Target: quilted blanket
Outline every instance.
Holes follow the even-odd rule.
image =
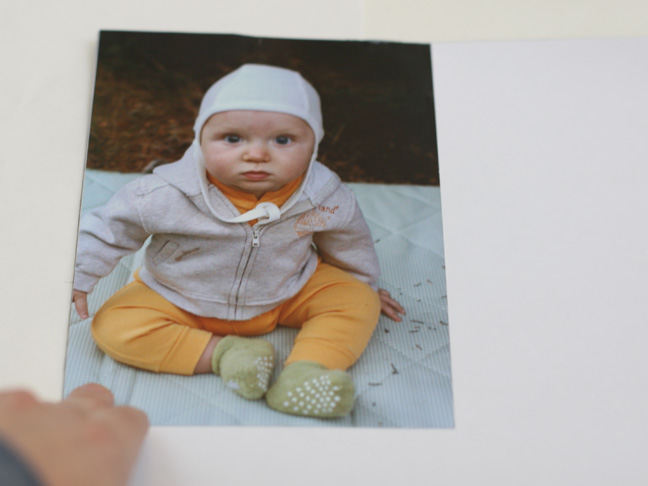
[[[64,396],[76,387],[88,382],[98,382],[113,390],[117,403],[131,405],[146,410],[152,425],[183,425],[224,426],[242,425],[263,426],[447,428],[453,426],[450,356],[440,195],[439,187],[350,183],[372,232],[382,269],[379,286],[390,291],[408,311],[406,317],[399,324],[382,315],[367,349],[357,364],[349,370],[356,386],[356,401],[353,411],[344,418],[326,420],[281,414],[267,407],[264,401],[247,401],[226,388],[219,378],[212,375],[180,376],[147,372],[118,363],[102,353],[94,344],[89,329],[92,316],[107,298],[132,279],[132,273],[141,265],[143,250],[125,257],[110,275],[102,279],[89,297],[90,318],[81,321],[72,308],[70,322]],[[122,186],[140,175],[87,170],[81,213],[103,204]],[[265,337],[277,350],[277,365],[272,381],[276,378],[297,334],[293,329],[279,328]]]

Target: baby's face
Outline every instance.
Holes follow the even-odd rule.
[[[315,137],[309,125],[302,119],[292,115],[275,112],[244,110],[235,110],[215,114],[204,124],[201,136],[201,148],[204,156],[206,169],[210,175],[227,186],[253,194],[258,198],[266,192],[275,191],[298,178],[307,170],[314,149]]]

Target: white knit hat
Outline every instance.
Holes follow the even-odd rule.
[[[315,89],[298,72],[279,67],[256,64],[245,64],[222,78],[212,85],[204,95],[194,127],[195,136],[198,143],[203,125],[213,114],[233,110],[254,110],[284,113],[296,116],[306,121],[314,132],[317,146],[324,134],[321,111],[320,99]]]

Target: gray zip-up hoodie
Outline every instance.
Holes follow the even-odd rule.
[[[346,271],[375,288],[379,272],[378,261],[369,230],[351,190],[341,182],[338,176],[315,160],[316,149],[303,183],[280,209],[273,205],[258,207],[243,215],[216,187],[208,183],[198,142],[202,126],[211,114],[238,108],[235,97],[250,98],[249,93],[265,89],[264,98],[275,98],[268,110],[296,114],[309,123],[319,143],[323,134],[318,97],[313,104],[313,88],[295,72],[267,66],[246,65],[222,79],[205,94],[195,129],[197,138],[179,162],[156,168],[152,175],[144,176],[126,186],[104,206],[90,212],[83,218],[80,228],[74,289],[90,292],[100,278],[110,273],[122,257],[139,249],[151,235],[140,277],[147,285],[174,304],[197,315],[233,320],[247,320],[270,310],[298,293],[316,269],[318,253],[322,260]],[[224,80],[237,88],[237,92],[208,103],[210,95]],[[241,96],[240,83],[231,84],[231,77],[240,76],[245,67],[242,80],[254,85],[254,78],[263,80]],[[295,98],[295,85],[308,95],[287,102],[276,92],[284,88],[289,96]],[[258,105],[247,103],[243,109],[259,109]],[[259,218],[253,228],[247,221]]]

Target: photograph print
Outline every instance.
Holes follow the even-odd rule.
[[[454,426],[444,251],[430,46],[426,44],[262,38],[232,35],[101,31],[100,36],[76,260],[65,377],[65,395],[84,382],[99,382],[114,392],[117,403],[144,409],[153,425],[360,427],[385,428],[450,428]]]

